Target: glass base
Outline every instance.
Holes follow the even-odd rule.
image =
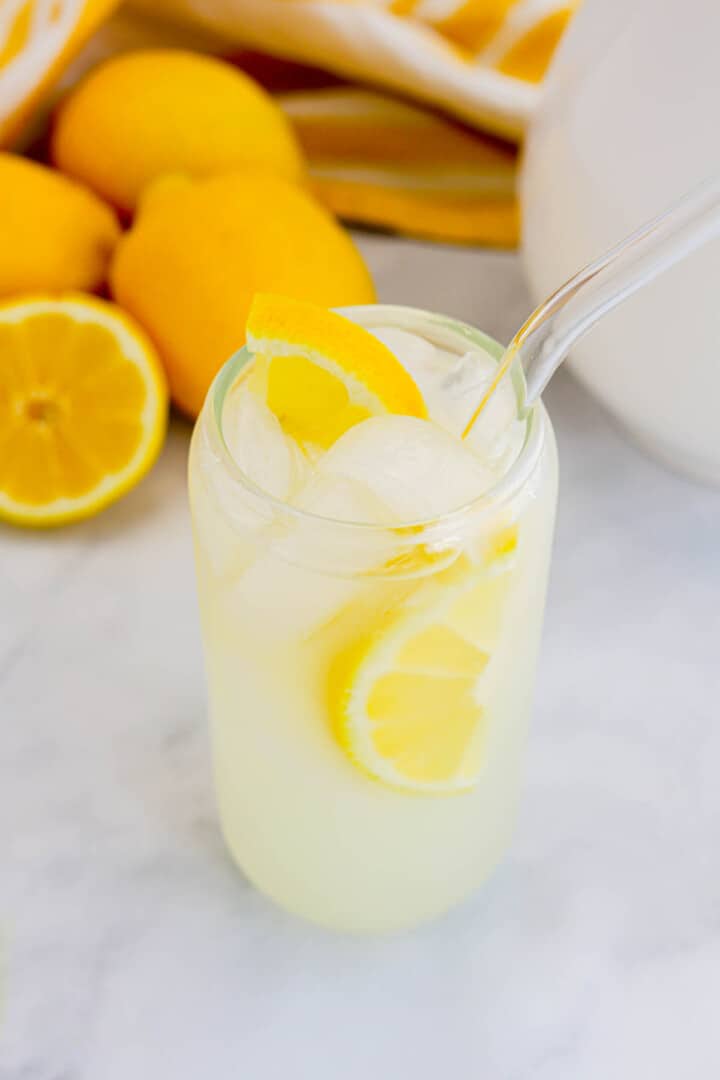
[[[302,901],[297,896],[293,899],[274,888],[267,881],[261,880],[250,871],[234,849],[227,832],[223,829],[223,837],[228,856],[235,868],[256,892],[286,914],[327,932],[356,938],[391,938],[431,924],[472,903],[477,903],[481,899],[503,863],[510,845],[511,836],[504,836],[493,859],[486,868],[485,872],[472,887],[446,898],[445,902],[400,916],[383,917],[374,912],[358,912],[353,915],[330,914]]]

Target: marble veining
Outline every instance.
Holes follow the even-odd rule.
[[[720,853],[720,663],[720,495],[665,472],[635,450],[570,378],[561,376],[546,395],[559,439],[562,475],[558,531],[522,811],[511,853],[483,894],[427,929],[386,940],[350,940],[307,927],[272,907],[230,865],[219,838],[212,795],[185,485],[188,426],[175,420],[161,462],[136,492],[96,520],[52,535],[0,530],[0,933],[2,937],[0,1080],[248,1080],[476,1077],[485,1080],[690,1080],[720,1076]],[[505,339],[528,307],[516,258],[365,239],[384,299],[446,309]]]

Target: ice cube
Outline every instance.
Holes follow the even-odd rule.
[[[260,495],[252,493],[217,457],[199,424],[193,439],[192,493],[196,536],[214,574],[235,578],[255,559],[264,542],[263,538],[275,519],[275,511]],[[223,415],[223,434],[231,455],[244,474],[261,490],[279,499],[287,499],[303,482],[310,469],[297,443],[286,436],[274,415],[250,387],[251,380],[245,379],[228,394]]]
[[[223,432],[226,444],[234,460],[246,475],[262,490],[279,499],[286,499],[300,487],[305,477],[307,466],[299,445],[284,432],[278,420],[267,406],[253,391],[242,384],[233,390],[227,398],[223,413]]]
[[[397,523],[407,523],[432,518],[460,507],[476,498],[493,485],[497,476],[466,446],[436,423],[405,416],[388,415],[368,419],[345,432],[317,464],[317,475],[341,477],[365,486],[391,511]]]
[[[373,574],[398,555],[401,543],[391,527],[397,523],[396,516],[367,485],[351,477],[316,472],[295,500],[294,505],[313,514],[350,525],[367,525],[388,526],[387,529],[354,529],[318,523],[314,518],[298,519],[282,542],[281,549],[291,561],[303,564],[317,564],[319,551],[324,550],[329,564],[337,571],[353,576]]]
[[[430,415],[434,421],[457,437],[461,437],[497,372],[497,360],[488,353],[478,348],[459,354],[450,352],[417,335],[394,328],[379,328],[371,332],[387,345],[415,381],[422,393]],[[510,430],[517,420],[517,404],[511,381],[504,378],[471,430],[468,439],[474,450],[490,463],[503,462],[513,457],[512,449],[517,447],[518,439]]]
[[[293,500],[293,504],[299,508],[317,515],[339,521],[364,524],[391,525],[395,523],[394,515],[368,485],[348,476],[320,472],[315,472]]]
[[[243,492],[235,478],[226,471],[211,448],[201,424],[194,431],[191,445],[190,496],[193,509],[193,530],[199,550],[214,575],[232,578],[238,576],[246,565],[254,559],[257,548],[257,534],[267,527],[269,517],[258,515],[253,504],[243,497]]]
[[[474,350],[461,354],[450,352],[417,335],[394,328],[380,328],[371,332],[386,344],[409,373],[420,389],[432,418],[453,434],[461,436],[474,410],[490,383],[496,370],[496,361],[488,354],[480,350]]]
[[[229,599],[236,618],[252,625],[256,633],[280,641],[307,639],[377,586],[371,581],[398,552],[400,541],[391,529],[353,529],[333,522],[385,525],[392,523],[393,515],[367,486],[351,478],[313,474],[292,502],[298,509],[333,520],[325,523],[310,516],[289,516],[284,530],[276,535],[268,534],[266,544],[230,591]]]
[[[443,382],[455,357],[419,335],[392,327],[371,328],[371,333],[389,348],[413,379],[421,392],[430,412],[437,421],[441,421],[435,410],[442,408],[442,388]]]
[[[320,573],[316,570],[289,563],[269,553],[259,557],[244,573],[226,596],[231,616],[239,627],[251,627],[254,635],[275,641],[304,640],[328,623],[359,595],[366,582],[352,577]]]
[[[517,399],[511,379],[506,374],[500,381],[470,429],[464,441],[491,466],[502,466],[502,472],[516,454],[524,439],[525,423],[518,420]],[[474,402],[473,412],[482,399],[484,390]]]

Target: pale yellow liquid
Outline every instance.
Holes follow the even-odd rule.
[[[363,773],[336,740],[329,721],[327,683],[329,667],[339,652],[376,625],[380,616],[428,581],[416,567],[388,578],[337,574],[337,551],[324,562],[322,530],[309,525],[308,541],[294,547],[283,530],[246,528],[242,514],[229,515],[227,501],[209,481],[216,464],[208,453],[201,418],[194,438],[190,470],[201,613],[210,696],[218,802],[225,842],[250,881],[288,910],[330,927],[354,931],[387,931],[421,922],[457,904],[485,880],[507,846],[515,813],[542,617],[556,496],[557,469],[554,439],[547,418],[541,413],[542,438],[532,471],[510,505],[500,506],[477,527],[489,532],[511,520],[518,533],[500,631],[482,690],[486,720],[481,771],[473,790],[447,795],[419,794],[391,788]],[[366,552],[366,565],[375,566],[376,552]],[[462,542],[471,547],[479,538],[470,534]]]

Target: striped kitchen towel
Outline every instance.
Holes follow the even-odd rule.
[[[539,97],[539,84],[558,41],[579,0],[132,0],[133,5],[149,13],[190,19],[223,35],[228,41],[266,53],[326,69],[352,81],[368,83],[443,109],[472,125],[505,137],[519,138],[533,111]]]

